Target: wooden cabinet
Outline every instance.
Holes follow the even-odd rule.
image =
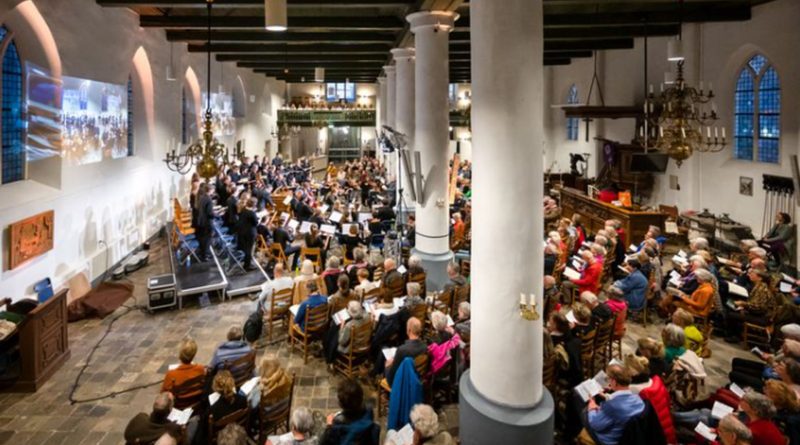
[[[62,290],[45,302],[29,312],[19,328],[21,370],[20,377],[14,387],[15,391],[30,392],[35,392],[53,375],[70,356],[68,337],[67,318],[66,290]]]
[[[619,219],[626,234],[626,243],[637,243],[642,240],[650,225],[658,226],[663,232],[664,228],[665,214],[658,212],[635,211],[619,207],[591,198],[579,190],[565,188],[561,190],[561,198],[562,216],[571,218],[574,213],[580,214],[583,218],[584,225],[590,233],[594,233],[603,228],[607,219]]]

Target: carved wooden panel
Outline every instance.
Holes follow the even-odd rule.
[[[54,212],[50,210],[17,222],[10,225],[10,240],[9,269],[13,269],[25,262],[41,255],[53,249],[54,227]]]

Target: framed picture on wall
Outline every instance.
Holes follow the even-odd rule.
[[[753,178],[741,176],[740,179],[740,194],[746,196],[753,196]]]

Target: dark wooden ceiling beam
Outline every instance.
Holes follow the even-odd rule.
[[[402,31],[404,22],[399,17],[388,16],[357,17],[348,15],[349,16],[299,17],[288,17],[288,27],[294,30],[309,29],[332,30],[393,31]],[[200,15],[140,15],[140,26],[147,28],[181,28],[185,29],[196,28],[203,29],[207,27],[207,17]],[[264,29],[264,14],[256,16],[222,16],[216,15],[211,18],[211,28],[245,29],[250,28]]]
[[[216,55],[216,60],[221,61],[250,61],[267,59],[282,63],[283,62],[297,63],[298,62],[307,63],[348,62],[360,62],[383,63],[384,59],[382,54],[373,55],[367,54],[353,54],[331,55],[322,54],[316,55],[305,54],[301,55],[273,55],[275,56],[247,53],[248,54],[230,53]]]
[[[396,32],[338,32],[334,33],[320,32],[291,32],[277,33],[264,30],[260,31],[252,30],[212,30],[212,43],[228,42],[232,43],[251,42],[291,43],[343,43],[373,44],[382,43],[392,45],[396,37]],[[166,36],[168,41],[179,42],[206,42],[208,37],[206,30],[186,30],[166,29]]]
[[[389,7],[400,8],[407,7],[415,2],[411,0],[345,0],[333,2],[329,0],[288,0],[288,10],[315,8],[385,8]],[[97,5],[111,7],[127,7],[178,8],[206,8],[206,0],[97,0]],[[264,0],[214,0],[214,9],[241,8],[264,9]]]
[[[281,55],[286,54],[375,54],[385,55],[391,49],[391,44],[355,44],[339,43],[315,44],[311,43],[281,44],[253,44],[231,43],[212,43],[210,47],[211,51],[215,53],[252,53]],[[203,44],[188,44],[188,52],[206,52],[210,46]]]

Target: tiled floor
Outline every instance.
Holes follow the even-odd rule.
[[[105,320],[87,320],[69,325],[71,359],[35,394],[0,393],[0,444],[118,444],[123,442],[122,433],[129,419],[139,411],[149,412],[154,397],[158,390],[157,385],[98,400],[70,404],[69,397],[76,379],[90,352],[115,318],[120,317],[95,353],[73,396],[79,401],[95,399],[133,386],[160,383],[169,364],[176,363],[179,341],[186,335],[194,336],[199,346],[197,362],[208,362],[216,345],[223,340],[229,327],[242,324],[255,305],[249,299],[242,297],[225,303],[212,299],[212,305],[203,309],[195,302],[185,305],[183,311],[169,310],[152,314],[123,306]],[[312,357],[305,367],[299,353],[290,354],[284,341],[277,341],[258,351],[260,356],[278,357],[285,366],[299,376],[295,397],[295,406],[308,406],[325,414],[338,410],[334,389],[338,377],[331,376],[320,359]],[[169,267],[161,243],[155,243],[148,266],[128,277],[135,285],[135,300],[125,304],[130,307],[146,303],[146,278],[166,272]],[[731,356],[748,356],[744,350],[716,341],[713,346],[714,355],[706,363],[710,375],[706,387],[712,389],[725,380]],[[635,339],[642,335],[657,336],[663,324],[646,328],[631,323],[625,349],[630,351]],[[457,432],[457,407],[451,406],[445,409],[443,421],[451,432]]]

